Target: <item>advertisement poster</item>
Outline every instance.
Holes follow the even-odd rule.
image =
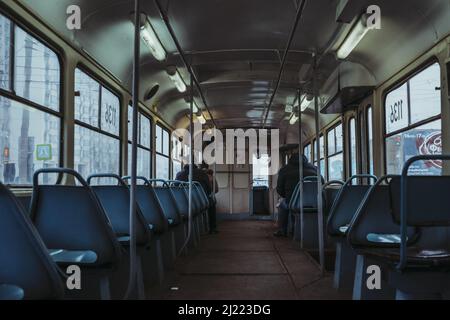
[[[418,155],[427,155],[442,154],[442,147],[441,130],[413,130],[403,135],[404,153],[404,162],[405,162],[412,157]],[[440,175],[442,170],[442,161],[438,160],[439,161],[418,161],[411,165],[409,173],[413,175]]]

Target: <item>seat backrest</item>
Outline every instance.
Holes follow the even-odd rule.
[[[347,237],[351,245],[356,248],[365,247],[399,247],[399,243],[391,242],[375,242],[368,239],[368,234],[377,235],[400,235],[400,225],[394,221],[390,212],[390,199],[389,186],[385,185],[376,185],[369,190],[358,211],[353,218],[350,224]],[[414,242],[417,237],[417,233],[414,227],[408,230],[408,238],[410,243]]]
[[[157,234],[161,234],[167,231],[168,227],[168,223],[167,219],[164,214],[163,210],[155,193],[152,187],[144,185],[138,185],[136,188],[136,193],[138,203],[142,213],[146,220],[148,224],[152,225],[152,230]]]
[[[0,284],[6,284],[20,287],[24,292],[24,299],[53,299],[62,298],[64,290],[55,264],[49,255],[45,246],[24,210],[12,193],[0,182]]]
[[[318,202],[318,193],[317,191],[318,183],[314,181],[305,181],[303,184],[303,207],[305,208],[312,209],[317,208]]]
[[[184,218],[187,218],[189,210],[189,207],[188,196],[186,193],[186,187],[183,185],[172,185],[171,184],[170,189],[177,203],[179,210],[180,215]],[[195,202],[193,202],[193,206],[192,209],[194,213],[196,209],[195,205]]]
[[[199,200],[201,208],[201,210],[205,210],[208,209],[209,205],[209,199],[201,184],[197,182],[194,182],[193,184],[194,188]]]
[[[97,256],[97,261],[89,266],[97,266],[110,265],[118,262],[122,251],[113,231],[112,226],[97,197],[81,176],[72,169],[41,169],[35,172],[33,184],[33,192],[31,208],[31,217],[47,248],[52,249],[79,250],[94,251]],[[74,175],[83,184],[79,186],[59,185],[38,185],[38,175],[45,172],[50,173],[59,172],[58,170]]]
[[[114,231],[117,237],[130,236],[130,194],[127,186],[119,185],[97,185],[91,187],[97,196],[111,222]],[[150,237],[148,224],[140,209],[139,204],[136,207],[136,245],[144,245],[148,242]]]
[[[329,186],[323,188],[324,200],[324,211],[325,215],[328,215],[339,193],[342,186],[336,185],[329,185]]]
[[[291,198],[289,202],[289,209],[294,212],[298,212],[300,204],[299,205],[300,182],[299,182],[294,189],[293,194],[292,192]]]
[[[343,233],[339,230],[341,227],[349,225],[352,219],[370,187],[371,186],[365,185],[345,185],[341,190],[337,198],[334,203],[329,216],[327,224],[327,231],[330,236],[339,236]]]
[[[450,226],[450,197],[447,190],[450,190],[450,176],[409,176],[405,178],[407,182],[406,186],[407,226]],[[396,222],[400,224],[401,196],[401,176],[393,178],[390,184],[391,206],[393,216]]]
[[[176,204],[176,201],[169,187],[165,185],[166,186],[152,186],[159,201],[163,210],[164,214],[169,221],[171,225],[178,225],[181,221],[181,216],[178,208]]]

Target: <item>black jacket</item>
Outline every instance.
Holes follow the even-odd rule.
[[[293,192],[295,188],[299,181],[299,154],[295,154],[291,156],[287,165],[281,168],[278,174],[277,189],[278,194],[289,202]],[[307,158],[303,155],[303,177],[317,176],[317,168],[308,162]]]
[[[200,169],[195,165],[193,167],[193,181],[199,182],[202,186],[205,192],[208,196],[212,194],[212,189],[210,183],[209,178],[206,172]],[[189,165],[185,165],[182,171],[178,172],[176,176],[176,180],[181,181],[189,181]]]

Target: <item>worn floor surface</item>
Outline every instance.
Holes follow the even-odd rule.
[[[351,294],[339,292],[332,287],[332,274],[326,274],[322,276],[316,263],[294,243],[289,239],[279,239],[273,237],[274,226],[273,222],[263,221],[226,221],[219,225],[220,234],[203,236],[198,248],[189,250],[189,255],[178,259],[174,270],[168,274],[167,279],[159,289],[152,290],[151,295],[153,299],[201,300],[208,299],[256,300],[331,299],[351,299]]]

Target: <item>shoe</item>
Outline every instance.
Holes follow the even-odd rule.
[[[273,233],[275,234],[272,234],[276,237],[286,237],[286,235],[283,231],[279,230]]]

